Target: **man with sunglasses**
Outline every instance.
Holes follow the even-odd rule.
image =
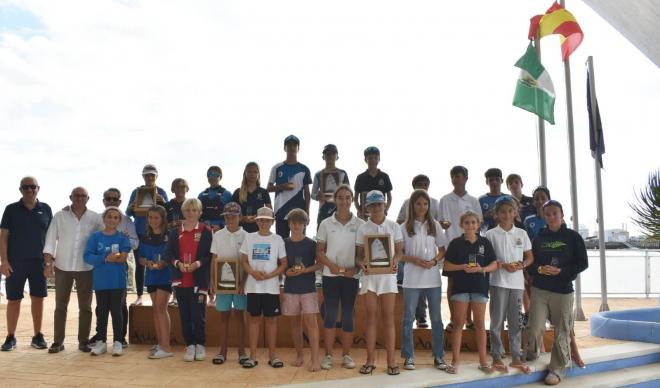
[[[139,238],[137,234],[135,225],[129,217],[123,216],[117,230],[124,234],[129,238],[131,249],[135,251],[138,247],[139,243]],[[121,204],[121,192],[116,188],[108,188],[103,195],[103,203],[105,208],[112,206],[119,208]],[[122,345],[124,348],[128,346],[126,339],[128,328],[128,310],[124,292],[123,309],[123,330]],[[98,339],[98,327],[96,333],[88,342],[88,347],[91,349],[95,344]],[[95,315],[98,316],[98,305],[95,311]]]
[[[0,271],[6,278],[6,289],[8,302],[6,311],[8,335],[0,350],[5,351],[10,351],[16,348],[15,332],[17,325],[26,281],[29,282],[34,333],[32,339],[31,346],[37,349],[46,349],[47,345],[41,332],[43,309],[43,298],[47,296],[47,286],[45,274],[43,250],[47,231],[53,217],[51,209],[46,203],[41,202],[36,198],[40,188],[35,177],[24,177],[20,183],[20,190],[22,197],[18,202],[10,204],[5,208],[0,225]]]
[[[55,214],[47,232],[45,244],[43,252],[46,265],[45,271],[46,277],[55,278],[55,289],[56,305],[54,315],[54,340],[49,349],[49,353],[58,353],[64,350],[64,341],[68,306],[74,281],[75,281],[79,309],[78,330],[78,350],[85,352],[90,352],[87,343],[91,327],[92,313],[92,266],[85,263],[83,259],[83,254],[87,240],[92,233],[103,227],[99,214],[88,209],[86,205],[89,199],[88,192],[82,187],[75,187],[70,194],[71,205]]]

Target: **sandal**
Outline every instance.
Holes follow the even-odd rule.
[[[387,374],[390,375],[399,375],[400,373],[399,367],[396,365],[394,366],[388,366],[387,369]]]
[[[515,368],[521,371],[525,374],[529,374],[532,373],[533,369],[530,366],[523,362],[517,363],[516,363],[513,362],[508,365],[512,367],[513,368]]]
[[[475,326],[473,322],[466,324],[466,329],[469,330],[475,330]]]
[[[446,367],[445,372],[451,374],[457,374],[458,370],[458,365],[448,364]]]
[[[226,358],[222,353],[218,354],[212,359],[212,363],[216,365],[220,365],[224,363],[226,360]]]
[[[494,370],[503,373],[507,373],[509,372],[507,367],[503,364],[501,360],[498,360],[493,362],[492,367]],[[511,366],[513,367],[512,363]]]
[[[268,361],[268,363],[271,367],[276,368],[281,368],[285,365],[284,364],[279,358],[273,358],[273,359]]]
[[[258,365],[258,361],[250,358],[246,360],[242,365],[243,368],[253,368]]]
[[[480,365],[479,364],[478,369],[486,374],[490,374],[494,371],[492,366],[488,365]]]
[[[239,355],[239,359],[238,361],[240,365],[243,365],[246,361],[250,359],[246,354],[242,354],[244,355]]]
[[[360,368],[359,372],[362,374],[372,374],[374,369],[376,369],[374,365],[370,364],[365,364]]]

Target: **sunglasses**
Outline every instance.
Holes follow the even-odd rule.
[[[21,185],[20,188],[22,190],[36,190],[39,186],[32,184],[23,184],[25,185]]]
[[[104,201],[109,202],[118,202],[119,200],[119,198],[117,197],[104,197]]]
[[[216,178],[220,177],[220,173],[215,172],[211,172],[207,174],[207,177],[212,178]]]

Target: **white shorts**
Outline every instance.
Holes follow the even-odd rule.
[[[378,295],[389,293],[398,293],[396,278],[396,274],[379,274],[375,275],[366,275],[362,276],[361,281],[361,285],[360,294],[364,294],[369,291],[373,292]]]

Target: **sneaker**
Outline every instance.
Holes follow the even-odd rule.
[[[91,351],[91,349],[88,343],[79,343],[78,348],[81,352],[85,352],[86,353]]]
[[[183,359],[187,362],[192,362],[195,358],[195,345],[190,345],[185,348],[185,353]]]
[[[10,351],[16,348],[16,339],[14,335],[7,335],[6,339],[2,346],[0,347],[1,351]]]
[[[414,370],[415,368],[415,363],[413,358],[411,357],[407,358],[406,358],[403,365],[404,369],[409,370]]]
[[[332,368],[333,364],[333,360],[331,355],[326,355],[321,362],[320,367],[324,370],[329,370]]]
[[[59,353],[59,352],[64,350],[65,348],[63,344],[61,343],[54,342],[50,347],[48,350],[48,353]]]
[[[40,349],[45,349],[49,348],[44,338],[42,333],[38,333],[38,334],[32,337],[31,345],[33,348]]]
[[[342,356],[342,367],[348,369],[353,369],[357,366],[356,365],[352,358],[347,354]]]
[[[158,344],[157,344],[150,348],[150,349],[149,353],[152,354],[156,353],[156,352],[161,349],[160,348]]]
[[[103,354],[107,352],[107,345],[105,342],[98,340],[100,341],[97,341],[93,348],[92,347],[91,354],[93,356],[97,356]]]
[[[355,369],[355,362],[348,354],[344,354],[344,355],[341,359],[341,366],[342,368],[351,369]]]
[[[443,358],[434,358],[434,367],[437,369],[441,370],[445,370],[447,369],[447,365]]]
[[[122,348],[127,348],[129,345],[125,338],[123,338],[120,343],[121,343]]]
[[[117,357],[122,355],[123,353],[123,347],[121,342],[119,341],[115,341],[113,342],[112,351],[112,356]]]
[[[148,358],[151,359],[160,359],[164,358],[171,357],[175,354],[171,352],[167,352],[159,348],[158,350],[151,354],[150,354]]]
[[[197,361],[203,361],[205,358],[205,346],[203,345],[198,344],[196,345],[195,346],[195,352],[194,359]]]

